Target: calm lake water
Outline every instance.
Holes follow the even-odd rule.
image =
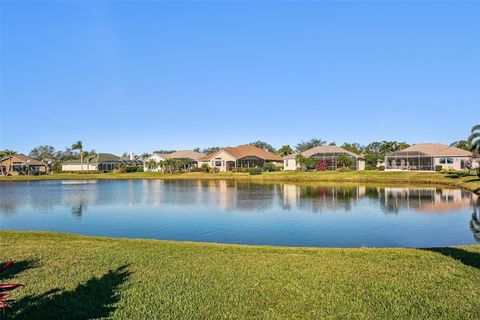
[[[457,189],[446,189],[430,187],[418,188],[331,185],[327,186],[284,184],[262,184],[225,181],[100,180],[96,181],[48,181],[0,183],[0,229],[60,231],[89,235],[248,244],[299,246],[340,247],[425,247],[476,244],[480,243],[480,213],[477,207],[478,197],[470,192]]]

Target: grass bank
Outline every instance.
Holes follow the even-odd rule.
[[[245,181],[286,182],[344,182],[367,183],[398,184],[408,184],[448,186],[463,188],[480,194],[480,178],[474,175],[468,175],[464,173],[453,172],[441,173],[434,172],[430,173],[418,172],[390,172],[368,171],[338,172],[305,172],[289,171],[287,172],[281,172],[263,173],[259,175],[251,175],[243,173],[195,173],[165,174],[152,172],[119,174],[111,173],[67,174],[55,174],[44,176],[22,176],[0,177],[0,181],[50,180],[69,179],[221,179]]]
[[[288,318],[307,319],[480,319],[480,246],[472,246],[426,250],[412,249],[328,249],[267,247],[102,238],[52,233],[0,231],[0,260],[16,259],[16,263],[1,281],[25,283],[27,287],[15,290],[17,301],[7,312],[7,319],[88,319],[105,317],[117,319],[205,319],[232,318],[284,319]]]

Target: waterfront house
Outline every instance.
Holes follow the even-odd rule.
[[[43,174],[47,173],[47,165],[43,162],[29,157],[23,154],[17,154],[10,156],[6,156],[0,159],[0,169],[4,175],[32,175]]]
[[[420,144],[416,144],[400,151],[393,152],[385,157],[385,171],[435,171],[435,166],[441,166],[443,170],[459,170],[466,169],[466,165],[467,161],[471,160],[472,154],[471,152],[455,147],[437,143],[424,143]]]
[[[339,155],[344,155],[352,161],[352,170],[365,170],[365,158],[357,154],[344,149],[337,146],[318,146],[300,153],[303,157],[315,159],[318,163],[322,163],[323,168],[327,170],[336,170],[340,167],[337,164],[337,159]],[[298,163],[296,159],[299,154],[293,154],[283,158],[284,164],[284,170],[288,171],[295,170],[299,169],[300,165]]]
[[[262,167],[266,163],[271,163],[278,166],[283,166],[283,160],[281,156],[251,145],[241,145],[236,147],[226,147],[202,157],[198,160],[199,166],[206,164],[213,168],[217,168],[221,172],[231,171],[234,168],[245,168]]]
[[[89,160],[84,158],[83,161],[83,171],[111,171],[118,168],[120,165],[131,166],[143,166],[143,162],[139,160],[132,156],[128,157],[121,157],[108,153],[98,153],[96,156]],[[75,172],[82,171],[82,165],[80,159],[75,160],[69,160],[62,163],[62,171],[70,171]]]
[[[155,153],[146,159],[144,163],[144,171],[160,171],[163,169],[159,166],[149,167],[148,164],[151,160],[155,161],[157,164],[168,159],[183,160],[190,160],[190,163],[186,169],[190,169],[198,167],[198,162],[201,157],[205,156],[204,154],[196,151],[190,150],[182,150],[169,153]]]

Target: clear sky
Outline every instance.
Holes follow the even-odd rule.
[[[0,147],[27,153],[33,147],[46,144],[62,149],[81,139],[86,149],[115,153],[152,151],[158,149],[187,149],[199,147],[236,145],[262,139],[277,147],[316,137],[329,141],[366,143],[379,140],[450,143],[467,137],[470,127],[480,122],[480,2],[233,2],[9,2],[1,1],[1,92]]]

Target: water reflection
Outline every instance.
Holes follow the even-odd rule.
[[[71,215],[77,219],[82,219],[91,212],[97,215],[100,209],[112,214],[126,208],[131,208],[132,213],[153,208],[167,208],[172,211],[179,210],[186,210],[200,214],[210,211],[237,212],[244,214],[258,216],[270,211],[281,212],[296,212],[313,214],[354,213],[356,217],[368,217],[361,227],[361,233],[369,229],[371,224],[376,223],[371,216],[377,212],[387,216],[396,216],[405,213],[430,215],[435,214],[459,213],[465,210],[473,210],[469,224],[469,228],[476,241],[480,242],[480,217],[478,196],[470,192],[458,189],[428,187],[414,188],[373,186],[367,185],[345,186],[341,184],[327,185],[266,184],[221,180],[202,180],[194,181],[176,180],[172,181],[154,180],[127,180],[123,181],[46,181],[23,183],[0,183],[0,217],[13,216],[17,213],[36,211],[40,213],[63,212],[64,208],[69,208]],[[425,229],[429,226],[427,222],[423,222]]]
[[[480,242],[480,198],[478,198],[476,203],[473,207],[472,216],[470,223],[470,230],[472,231],[474,238],[477,242]]]
[[[169,204],[186,206],[209,205],[225,211],[236,210],[249,212],[262,211],[272,207],[277,201],[283,209],[299,208],[314,213],[325,211],[352,211],[360,200],[367,199],[376,202],[385,213],[396,214],[404,209],[413,210],[423,213],[436,213],[453,212],[457,210],[474,207],[478,200],[478,196],[468,191],[457,189],[449,189],[429,187],[416,188],[398,187],[344,186],[321,186],[286,184],[264,184],[219,180],[181,181],[144,180],[116,181],[116,183],[101,181],[95,183],[48,183],[34,182],[26,184],[18,183],[0,184],[0,213],[10,214],[25,206],[30,206],[39,211],[47,211],[56,206],[71,206],[71,212],[80,217],[87,206],[120,205],[134,206],[142,204],[157,205]]]

